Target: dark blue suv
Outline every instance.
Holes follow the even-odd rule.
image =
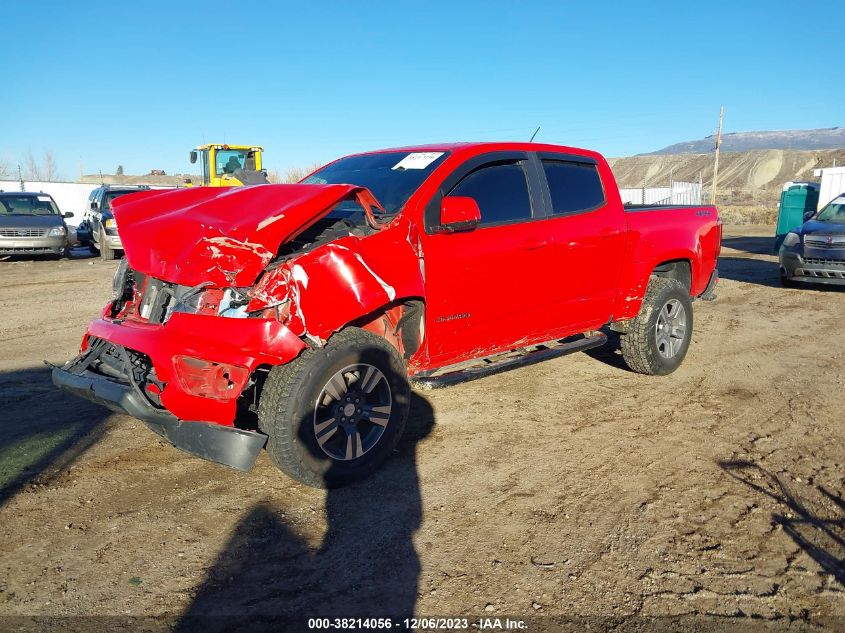
[[[118,232],[118,228],[111,210],[111,203],[114,199],[123,195],[149,190],[150,186],[104,185],[93,190],[89,196],[89,207],[85,212],[84,218],[77,229],[77,238],[80,243],[87,246],[95,253],[99,252],[101,257],[108,260],[115,259],[122,250],[122,245]]]

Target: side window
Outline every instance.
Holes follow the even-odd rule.
[[[483,166],[467,175],[450,191],[449,196],[466,196],[475,199],[479,207],[481,215],[481,225],[486,225],[528,219],[532,217],[529,192],[526,176],[521,162],[506,162]]]
[[[575,213],[591,210],[603,204],[605,200],[603,188],[596,165],[559,160],[552,160],[544,159],[542,162],[550,191],[552,203],[552,212],[556,214]]]

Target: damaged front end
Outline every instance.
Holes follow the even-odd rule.
[[[180,449],[203,458],[244,471],[251,469],[267,438],[257,432],[219,424],[197,421],[182,421],[162,406],[160,397],[164,384],[157,377],[149,357],[104,339],[89,336],[86,349],[75,359],[61,368],[53,368],[53,381],[55,385],[73,394],[102,405],[116,412],[126,413],[143,421],[152,430]]]
[[[89,327],[78,357],[52,373],[58,387],[141,420],[177,447],[204,458],[242,470],[249,470],[266,440],[254,423],[260,389],[270,367],[293,361],[308,345],[321,345],[341,327],[403,297],[423,294],[418,265],[418,241],[401,216],[387,232],[372,213],[379,205],[367,190],[347,185],[270,185],[230,190],[208,189],[142,193],[121,198],[113,207],[121,229],[126,256],[114,276],[112,301]],[[415,273],[397,283],[386,279],[408,264]],[[329,214],[342,203],[355,209],[356,213]],[[394,307],[389,313],[398,323],[402,310]],[[415,350],[418,340],[408,345]]]

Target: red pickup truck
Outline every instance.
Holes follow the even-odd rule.
[[[693,325],[692,298],[713,296],[722,229],[715,207],[624,207],[608,163],[596,152],[554,145],[519,143],[470,143],[401,148],[353,155],[326,165],[297,184],[143,192],[119,198],[113,208],[126,251],[113,280],[113,299],[89,326],[79,356],[52,372],[56,386],[139,418],[178,448],[217,462],[248,471],[265,445],[271,459],[283,472],[311,486],[336,486],[366,475],[386,459],[401,435],[408,414],[411,383],[435,386],[604,343],[604,327],[620,333],[623,357],[634,372],[663,375],[676,370],[687,352]]]

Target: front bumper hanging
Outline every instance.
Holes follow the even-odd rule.
[[[52,373],[53,384],[63,390],[106,407],[115,412],[128,414],[142,421],[152,430],[180,449],[196,456],[243,471],[251,470],[268,437],[260,433],[214,423],[180,420],[168,411],[153,404],[133,376],[127,351],[122,346],[98,339],[76,358],[61,367],[54,367]],[[89,367],[111,346],[126,363],[126,383],[93,371]]]

